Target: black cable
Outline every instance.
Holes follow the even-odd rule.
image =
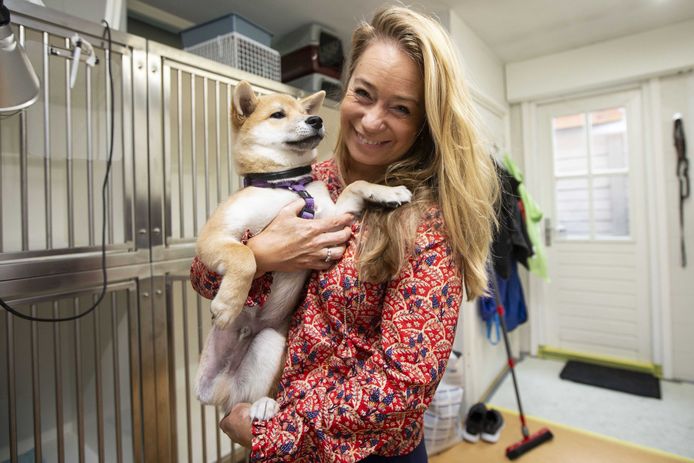
[[[111,101],[111,111],[110,130],[111,136],[107,164],[102,187],[102,232],[101,255],[101,264],[103,281],[100,295],[93,305],[88,309],[82,313],[68,317],[58,318],[48,318],[28,316],[22,313],[8,305],[4,300],[0,299],[0,304],[5,310],[18,317],[29,321],[42,322],[61,322],[72,321],[83,317],[94,311],[104,298],[107,287],[106,256],[106,244],[105,246],[106,234],[107,190],[112,161],[115,131],[114,128],[115,112],[114,95],[114,87],[111,66],[112,42],[110,26],[106,20],[101,20],[105,27],[104,33],[107,37],[108,45],[107,71],[109,80],[109,86]]]

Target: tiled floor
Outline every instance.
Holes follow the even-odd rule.
[[[662,400],[652,399],[562,380],[558,376],[565,362],[526,357],[516,368],[525,415],[538,417],[679,455],[694,459],[694,384],[661,381]],[[517,410],[510,374],[507,375],[487,403]],[[518,423],[506,423],[512,426]]]

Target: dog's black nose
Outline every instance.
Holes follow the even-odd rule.
[[[322,118],[318,116],[309,116],[305,121],[306,123],[316,129],[318,129],[322,128],[323,124]]]

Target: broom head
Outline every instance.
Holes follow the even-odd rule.
[[[541,429],[519,442],[506,448],[506,455],[510,460],[514,460],[531,450],[544,443],[553,439],[553,435],[548,428],[541,428]]]

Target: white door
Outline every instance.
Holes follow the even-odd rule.
[[[594,97],[568,100],[537,106],[537,131],[540,162],[535,163],[537,171],[529,174],[541,176],[534,183],[539,186],[539,201],[545,212],[544,236],[551,281],[540,291],[542,333],[539,342],[547,347],[601,357],[608,356],[630,361],[651,362],[651,311],[649,294],[648,265],[642,139],[641,100],[639,91],[626,91]]]

